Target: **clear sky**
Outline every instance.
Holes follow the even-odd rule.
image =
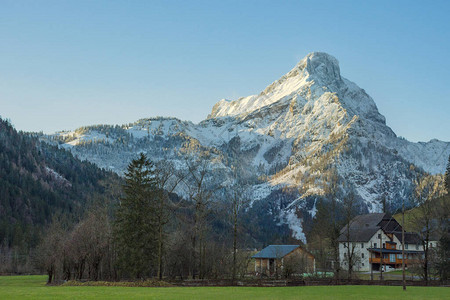
[[[257,93],[291,69],[299,60],[312,51],[328,52],[339,60],[342,75],[355,82],[373,97],[381,113],[386,116],[388,125],[399,135],[413,141],[427,141],[433,138],[450,141],[450,1],[202,1],[40,1],[0,0],[0,116],[10,119],[19,130],[51,132],[95,124],[122,124],[153,116],[172,116],[197,122],[205,118],[215,103],[222,98],[232,99]]]

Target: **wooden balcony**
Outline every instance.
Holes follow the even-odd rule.
[[[400,259],[396,258],[395,262],[390,260],[389,258],[383,258],[382,263],[387,265],[388,264],[402,264],[402,259]],[[377,258],[369,258],[369,262],[371,263],[375,263],[380,264],[381,259],[379,257]],[[417,259],[405,259],[405,264],[419,262],[419,260]]]

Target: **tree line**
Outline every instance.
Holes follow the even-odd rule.
[[[142,154],[129,164],[122,189],[124,193],[112,213],[105,207],[98,207],[92,210],[75,226],[68,226],[56,219],[39,246],[35,258],[39,267],[47,272],[49,280],[131,280],[152,278],[163,279],[196,279],[225,278],[235,280],[249,272],[250,252],[245,250],[249,237],[245,232],[243,215],[248,204],[239,185],[227,191],[211,184],[211,166],[208,158],[199,156],[187,159],[184,171],[179,171],[168,161],[154,163]],[[431,275],[449,279],[449,212],[450,158],[446,173],[440,181],[429,175],[418,175],[415,180],[415,188],[411,196],[416,207],[410,211],[410,223],[415,225],[406,229],[419,233],[423,245],[424,256],[419,265],[411,266],[410,270],[420,275],[427,281]],[[308,250],[315,255],[317,271],[332,271],[336,280],[340,278],[352,279],[355,275],[354,268],[358,263],[358,258],[351,246],[346,248],[346,269],[342,268],[339,259],[339,238],[343,227],[350,224],[353,218],[362,211],[354,193],[341,190],[337,180],[328,183],[329,198],[316,200],[315,206],[317,210],[310,227],[305,227],[308,243]],[[439,245],[431,250],[427,244],[435,236],[439,236]],[[185,198],[178,197],[174,192],[178,188],[185,188]],[[217,193],[228,193],[225,202],[215,199]],[[239,177],[237,168],[234,177]]]
[[[35,259],[37,266],[48,274],[48,283],[63,280],[130,280],[154,278],[186,279],[227,278],[234,279],[245,274],[250,261],[249,252],[237,250],[243,249],[241,215],[246,203],[239,191],[233,191],[227,201],[214,201],[214,193],[224,193],[220,186],[211,186],[212,175],[210,161],[205,157],[186,158],[186,169],[178,172],[172,164],[166,161],[152,163],[143,153],[129,164],[122,189],[123,195],[111,215],[105,207],[98,207],[88,212],[84,219],[74,226],[66,226],[63,222],[55,220],[37,249]],[[186,189],[186,199],[178,197],[174,192],[177,187]]]

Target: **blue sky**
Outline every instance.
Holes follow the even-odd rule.
[[[355,82],[373,97],[388,124],[397,134],[413,141],[427,141],[433,138],[450,141],[450,40],[449,1],[314,1],[60,1],[8,1],[0,0],[0,115],[11,120],[18,130],[51,132],[94,124],[121,124],[152,116],[172,116],[197,122],[205,118],[215,103],[222,98],[232,99],[257,93],[291,69],[299,60],[311,51],[324,51],[339,59],[342,75]]]

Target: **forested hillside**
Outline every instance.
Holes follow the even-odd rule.
[[[16,131],[8,121],[0,119],[0,238],[2,266],[6,266],[13,255],[17,260],[21,257],[28,257],[28,252],[38,244],[42,230],[52,221],[52,217],[56,214],[66,216],[70,220],[77,221],[88,207],[94,204],[109,203],[118,199],[117,188],[112,187],[120,187],[120,178],[111,172],[100,169],[91,163],[74,158],[72,154],[55,146],[40,142],[37,138],[30,134]]]

